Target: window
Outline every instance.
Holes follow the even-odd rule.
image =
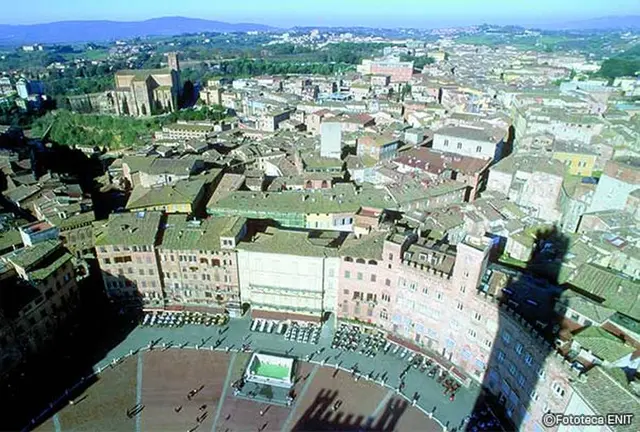
[[[453,329],[458,329],[459,327],[459,322],[454,318],[455,319],[451,319],[450,323],[450,327]]]
[[[460,285],[460,292],[464,293],[466,292],[466,288],[463,284],[461,287]]]
[[[348,289],[344,289],[343,292],[343,294],[347,295],[349,294],[349,290]]]
[[[357,272],[357,280],[363,280],[363,273],[361,272]]]
[[[505,355],[503,351],[499,350],[498,349],[497,355],[497,359],[499,363],[503,363],[505,359]]]
[[[377,278],[375,274],[371,274],[370,277],[370,281],[372,282],[376,282],[376,280]]]
[[[329,268],[328,271],[328,277],[334,277],[335,275],[335,270],[333,268]]]
[[[104,260],[104,264],[111,264],[111,262],[110,258],[105,258]]]
[[[476,152],[479,153],[483,152],[482,151],[482,147],[481,146],[477,146],[476,148]]]
[[[356,261],[356,263],[360,264],[364,264],[367,262],[364,259],[360,258],[359,257]]]
[[[388,320],[388,312],[384,309],[382,310],[381,310],[380,314],[380,318],[385,319],[383,320]]]
[[[463,143],[459,142],[457,144],[457,149],[462,149],[462,144]]]
[[[368,263],[370,265],[375,265],[373,266],[377,265],[377,261],[373,260],[369,260]]]
[[[351,275],[350,270],[349,272],[348,270],[344,272],[344,277],[347,279],[349,279]]]
[[[524,376],[520,373],[518,373],[517,380],[518,383],[521,388],[524,388],[525,386],[526,380]]]
[[[483,320],[482,319],[482,315],[480,313],[476,312],[474,314],[474,320],[479,321]]]
[[[476,331],[473,329],[469,329],[468,332],[468,336],[473,339],[475,339],[477,335]]]
[[[530,353],[526,353],[524,357],[524,360],[527,365],[531,366],[533,363],[533,359]]]
[[[391,253],[388,254],[388,258],[391,262],[393,259],[393,254]]]
[[[388,277],[385,281],[385,285],[388,286],[392,285],[391,284],[390,278],[389,280]]]
[[[436,295],[436,299],[440,301],[444,300],[443,299],[443,295],[442,292],[437,292]]]
[[[463,309],[463,305],[462,303],[458,301],[456,305],[456,309],[460,311],[464,310]]]
[[[509,332],[505,331],[503,331],[501,336],[503,341],[505,344],[509,344],[511,341],[511,336]]]
[[[538,392],[534,390],[531,390],[531,395],[530,393],[531,399],[532,401],[537,402],[538,400]]]
[[[517,370],[516,366],[512,362],[508,362],[508,370],[511,375],[515,377],[517,372]]]
[[[138,272],[140,276],[143,276],[144,274],[144,269],[139,269],[139,271]],[[130,271],[128,272],[131,273],[133,272],[133,269],[129,268]]]
[[[389,294],[383,293],[381,296],[382,300],[386,302],[390,302],[390,296]]]
[[[429,288],[425,287],[422,289],[422,293],[425,295],[429,294],[428,293],[428,289]]]
[[[483,343],[485,347],[490,348],[491,348],[492,344],[492,340],[490,339],[484,339]]]
[[[344,260],[346,262],[353,262],[353,259],[350,257],[345,257]]]
[[[449,141],[450,140],[446,139],[444,141],[444,147],[448,147],[449,143]]]
[[[523,347],[522,343],[517,343],[514,349],[515,349],[515,351],[518,355],[522,355],[523,351]]]
[[[561,384],[558,382],[554,382],[552,386],[552,389],[556,395],[560,397],[564,397],[565,393],[565,391]]]

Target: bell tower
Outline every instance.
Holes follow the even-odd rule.
[[[171,52],[167,54],[168,60],[168,66],[170,70],[178,72],[180,71],[180,69],[178,57],[178,53],[176,52]]]

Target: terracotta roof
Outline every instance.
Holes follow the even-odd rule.
[[[460,172],[464,174],[472,174],[484,171],[488,168],[490,161],[485,159],[481,159],[450,153],[442,152],[423,147],[410,150],[404,153],[404,155],[396,159],[395,162],[417,168],[435,174],[439,174],[448,169]]]

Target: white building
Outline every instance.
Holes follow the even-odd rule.
[[[600,179],[590,206],[588,211],[593,212],[605,210],[620,210],[624,209],[630,193],[637,189],[640,189],[640,162],[632,158],[625,160],[611,160],[607,162],[603,173]]]
[[[342,128],[342,124],[337,122],[325,122],[321,124],[321,145],[320,156],[326,158],[333,158],[340,159],[341,155]]]
[[[556,222],[561,218],[560,199],[562,193],[563,181],[566,168],[562,162],[554,159],[524,154],[515,154],[509,156],[490,168],[487,186],[487,191],[495,191],[507,194],[510,200],[518,205],[527,209],[534,216],[552,222]]]
[[[268,229],[267,232],[258,234],[251,242],[242,242],[238,244],[238,266],[244,270],[240,273],[240,287],[242,303],[249,303],[257,309],[268,311],[318,316],[325,312],[334,312],[337,296],[339,257],[327,256],[328,248],[311,243],[307,237],[309,233]]]
[[[439,150],[445,152],[455,153],[476,158],[489,158],[495,160],[499,160],[502,156],[504,141],[506,137],[506,131],[490,127],[452,126],[442,128],[435,132],[433,142],[433,149]]]

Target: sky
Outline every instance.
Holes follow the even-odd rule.
[[[640,15],[640,0],[305,0],[242,0],[238,1],[220,0],[27,0],[21,1],[5,0],[0,17],[0,24],[28,24],[69,20],[103,20],[134,21],[166,16],[182,16],[232,22],[247,22],[265,24],[281,27],[300,26],[362,26],[385,27],[440,27],[488,23],[530,25],[568,22],[606,16]]]

